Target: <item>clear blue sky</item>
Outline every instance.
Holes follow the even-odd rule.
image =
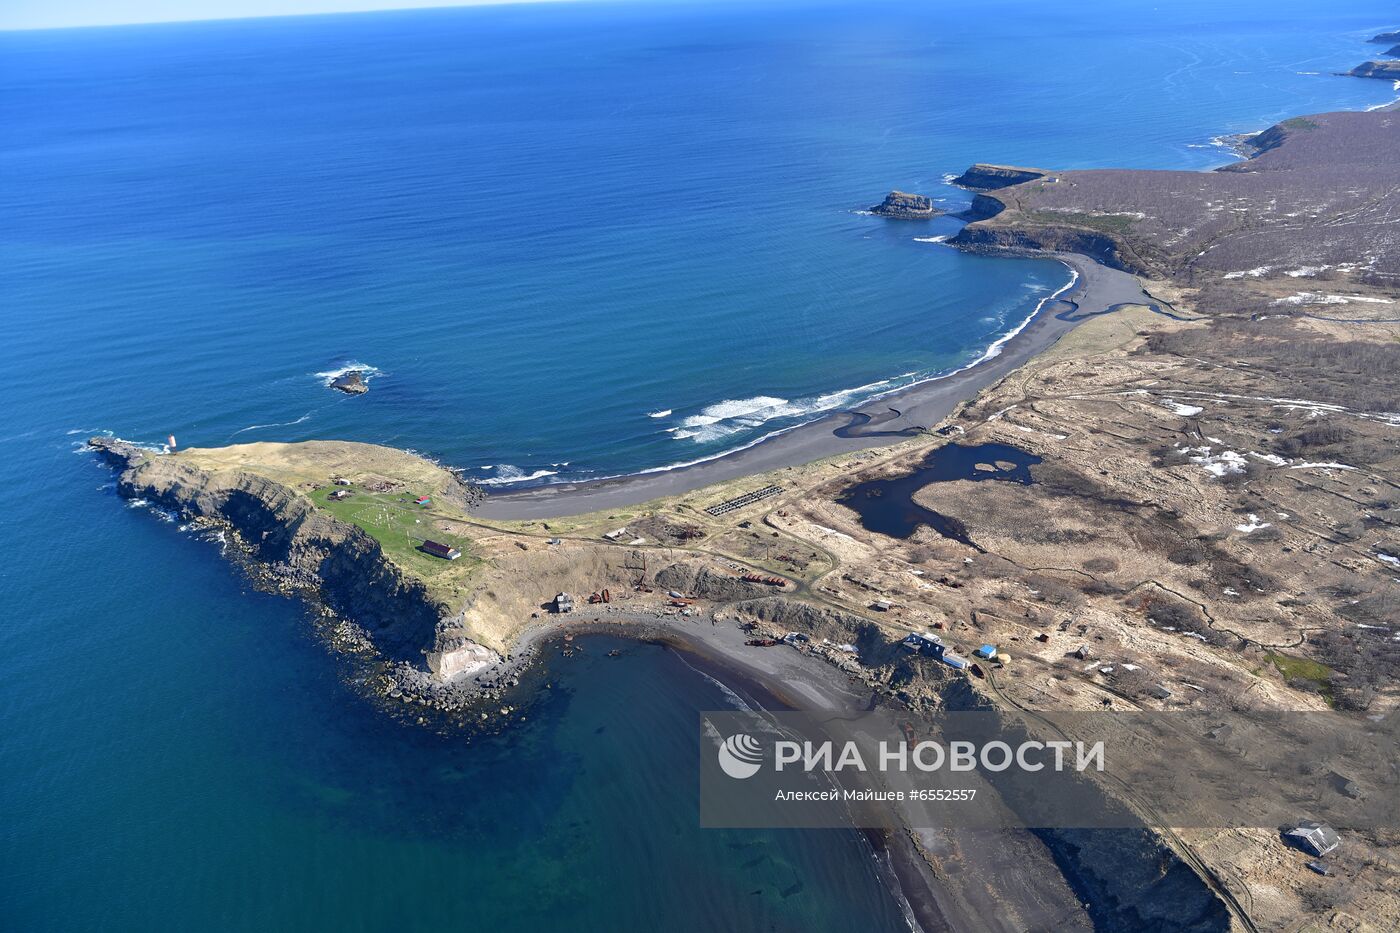
[[[394,9],[480,5],[500,3],[506,0],[0,0],[0,30],[123,24]],[[548,2],[548,0],[509,0],[509,2]]]

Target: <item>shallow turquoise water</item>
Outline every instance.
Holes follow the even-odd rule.
[[[746,9],[571,7],[461,11],[0,35],[0,302],[5,458],[0,468],[0,576],[7,609],[0,635],[0,916],[6,929],[319,928],[841,929],[898,927],[898,911],[853,836],[701,833],[694,824],[694,711],[723,703],[717,688],[657,648],[560,665],[561,687],[522,730],[469,745],[384,718],[346,690],[294,604],[250,592],[210,546],[115,498],[107,471],[73,448],[88,431],[191,443],[339,437],[411,446],[489,477],[518,474],[601,475],[704,457],[796,421],[843,390],[962,364],[1064,280],[1057,265],[967,257],[918,239],[952,231],[951,220],[916,228],[854,213],[897,185],[958,201],[940,179],[974,161],[1204,168],[1227,158],[1210,138],[1311,110],[1372,106],[1393,94],[1384,83],[1329,76],[1373,51],[1359,41],[1394,14],[1386,7],[1243,2],[1223,11],[1210,4],[952,8]],[[382,369],[365,398],[332,396],[316,377],[354,359]]]

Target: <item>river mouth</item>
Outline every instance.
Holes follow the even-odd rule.
[[[1007,444],[990,443],[977,445],[948,444],[931,451],[912,472],[898,477],[865,481],[848,488],[836,501],[856,512],[864,529],[898,539],[909,539],[920,526],[928,526],[942,536],[979,549],[963,522],[917,503],[913,497],[930,484],[960,480],[977,481],[996,480],[1034,485],[1031,467],[1042,462],[1041,457]]]

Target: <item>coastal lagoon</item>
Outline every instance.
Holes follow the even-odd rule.
[[[297,604],[253,592],[209,542],[115,496],[109,472],[76,448],[90,432],[199,445],[334,437],[415,448],[486,480],[587,478],[663,467],[719,453],[827,410],[971,362],[1066,280],[1060,264],[961,255],[938,243],[957,222],[897,223],[861,213],[894,186],[966,204],[943,180],[975,161],[1203,169],[1231,158],[1213,139],[1307,111],[1372,107],[1394,95],[1387,83],[1332,76],[1356,63],[1358,38],[1387,25],[1388,5],[1210,4],[922,9],[561,5],[0,35],[0,216],[6,457],[0,489],[7,617],[0,639],[2,915],[16,929],[440,928],[900,929],[903,915],[863,840],[853,834],[701,833],[695,821],[694,715],[729,696],[667,649],[637,645],[610,659],[600,644],[550,665],[551,691],[503,736],[473,739],[383,714],[346,685]],[[343,398],[324,387],[329,373],[373,366],[369,395]]]

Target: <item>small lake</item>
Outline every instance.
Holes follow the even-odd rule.
[[[921,465],[912,472],[895,478],[872,480],[852,486],[838,499],[839,503],[856,511],[864,528],[893,538],[908,539],[920,525],[927,525],[944,537],[975,547],[967,529],[961,521],[928,508],[914,501],[914,495],[932,483],[960,480],[976,481],[997,480],[1032,485],[1031,467],[1042,462],[1042,458],[1009,445],[992,443],[979,445],[948,444],[929,453]]]

